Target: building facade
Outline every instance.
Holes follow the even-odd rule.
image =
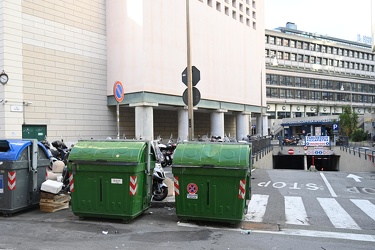
[[[276,125],[291,119],[302,117],[314,117],[316,122],[317,116],[324,120],[324,116],[334,116],[342,113],[342,107],[348,105],[360,116],[360,120],[364,123],[365,130],[373,134],[373,120],[375,96],[375,55],[372,51],[370,44],[360,43],[298,30],[294,23],[287,23],[286,27],[281,27],[274,30],[266,30],[265,35],[266,79],[267,111],[269,122],[269,131],[276,130],[281,127]],[[302,134],[302,127],[297,133]]]
[[[154,139],[158,136],[186,140],[188,133],[188,114],[182,95],[186,87],[181,80],[187,61],[186,2],[171,0],[132,0],[52,1],[4,0],[0,2],[1,41],[0,65],[9,77],[9,82],[0,86],[0,138],[45,138],[49,140],[62,139],[69,142],[90,138],[99,139],[110,137]],[[264,40],[264,17],[263,2],[256,0],[189,0],[191,53],[192,65],[199,69],[201,78],[196,87],[200,92],[200,101],[194,108],[194,137],[207,135],[230,136],[240,139],[250,133],[251,117],[257,117],[257,128],[267,134],[266,110]],[[124,99],[120,104],[115,101],[113,87],[118,80],[124,87]],[[119,110],[118,119],[116,112],[118,104]]]

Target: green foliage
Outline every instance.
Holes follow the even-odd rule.
[[[349,106],[344,106],[343,109],[343,113],[339,115],[340,119],[340,124],[339,122],[340,131],[342,135],[351,137],[352,133],[353,134],[357,127],[358,121],[358,115],[356,112],[352,112],[352,108]]]
[[[355,132],[354,130],[350,137],[352,141],[357,142],[363,141],[366,140],[368,135],[367,134],[362,128],[357,128],[356,130],[355,128]]]

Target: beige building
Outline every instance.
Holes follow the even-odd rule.
[[[315,117],[307,120],[314,120],[316,124],[312,127],[308,124],[297,124],[293,130],[288,131],[284,134],[301,134],[314,133],[314,127],[321,126],[321,122],[317,122],[318,118],[323,121],[329,116],[337,116],[341,114],[344,106],[350,106],[358,115],[365,131],[374,134],[373,118],[375,110],[375,54],[371,49],[371,45],[362,41],[350,41],[310,32],[298,30],[297,25],[293,23],[287,23],[286,27],[265,31],[266,82],[267,104],[267,110],[269,121],[269,130],[280,131],[278,124],[286,122],[290,123],[302,117]],[[332,121],[331,124],[323,126],[322,134],[332,129]]]
[[[45,137],[49,140],[62,139],[72,143],[79,139],[115,137],[119,134],[121,138],[141,138],[152,139],[158,136],[186,139],[188,134],[187,110],[181,96],[186,87],[182,82],[182,73],[187,63],[186,2],[173,0],[130,0],[52,1],[2,0],[0,4],[1,38],[0,68],[9,76],[9,82],[0,85],[0,138]],[[261,105],[266,113],[264,38],[264,16],[263,1],[253,0],[189,0],[191,52],[192,63],[200,72],[200,82],[196,85],[202,97],[194,110],[194,136],[227,135],[240,139],[249,134],[251,117],[257,118],[258,133],[267,134],[267,121],[261,113]],[[116,101],[113,95],[113,86],[116,81],[120,81],[124,87],[124,99],[119,105],[119,130],[117,130]]]

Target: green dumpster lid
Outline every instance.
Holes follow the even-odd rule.
[[[173,165],[176,166],[180,165],[187,166],[206,166],[229,167],[233,167],[248,168],[250,161],[250,149],[249,145],[243,144],[220,143],[214,142],[215,143],[205,142],[198,142],[196,143],[184,143],[178,144],[174,152],[173,159]]]
[[[146,155],[144,151],[147,150],[147,141],[135,141],[113,140],[87,140],[85,141],[79,141],[75,144],[70,153],[69,157],[69,161],[92,161],[115,162],[123,162],[134,163],[145,162],[144,156]]]

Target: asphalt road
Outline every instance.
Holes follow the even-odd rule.
[[[250,207],[246,214],[244,222],[236,226],[232,226],[222,223],[192,222],[180,221],[175,212],[175,207],[170,203],[155,203],[142,215],[126,224],[119,220],[101,219],[87,219],[81,220],[68,209],[50,213],[41,212],[37,209],[22,211],[9,217],[0,217],[0,249],[156,249],[302,249],[307,250],[324,249],[374,249],[375,241],[375,220],[369,215],[360,209],[352,200],[361,200],[360,204],[375,205],[375,193],[371,193],[375,186],[375,174],[355,173],[361,182],[357,182],[355,177],[346,177],[353,173],[331,172],[324,172],[325,180],[319,172],[312,173],[304,171],[282,170],[257,170],[253,172],[252,187],[253,201],[258,200],[254,197],[268,196],[267,205],[261,202]],[[340,223],[334,224],[323,208],[337,202],[359,228],[340,228]],[[292,224],[300,221],[286,216],[287,201],[296,201],[287,197],[302,197],[295,200],[302,200],[306,211],[306,218],[298,217],[304,224]],[[266,211],[261,219],[250,208],[257,210],[266,206]],[[250,221],[256,217],[261,221],[257,222]]]

